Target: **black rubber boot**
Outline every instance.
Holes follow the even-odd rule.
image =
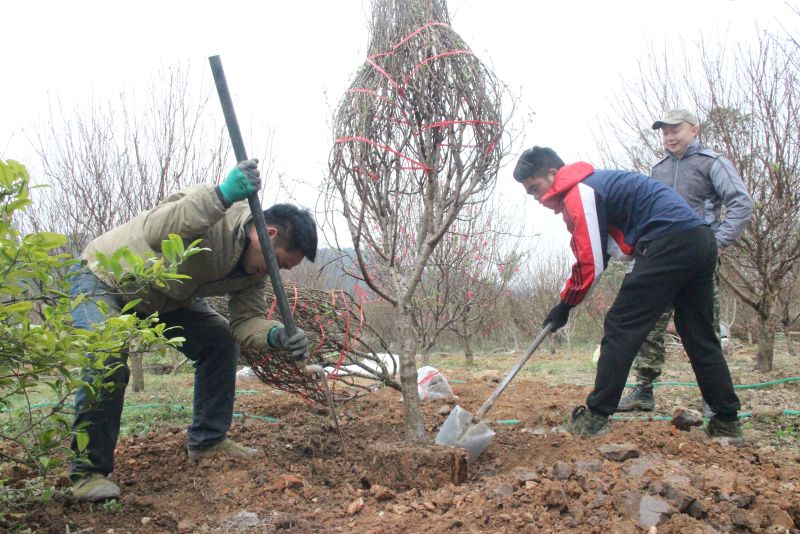
[[[584,406],[579,406],[574,409],[570,420],[566,426],[566,430],[571,434],[577,437],[587,437],[605,435],[609,430],[609,424],[608,417],[596,414]]]
[[[707,435],[713,439],[728,439],[732,445],[741,445],[745,444],[745,439],[741,428],[741,424],[738,420],[731,422],[725,422],[721,421],[715,416],[710,420],[706,429]]]
[[[629,394],[621,399],[616,411],[653,411],[655,407],[655,402],[652,384],[643,385],[641,384],[636,386]]]

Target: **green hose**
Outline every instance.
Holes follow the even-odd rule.
[[[123,411],[129,410],[134,411],[142,409],[150,409],[168,406],[177,411],[182,411],[186,409],[185,406],[178,404],[138,404],[126,405],[123,409]],[[235,412],[231,415],[235,418],[251,418],[266,421],[272,423],[279,422],[279,419],[270,416],[266,416],[238,413],[240,412]]]
[[[126,404],[123,408],[123,412],[168,407],[176,411],[181,411],[186,410],[186,407],[180,404],[160,403],[145,403],[143,404]],[[244,417],[262,420],[272,423],[279,422],[279,419],[269,416],[264,416],[249,414],[244,414],[236,412],[232,414],[234,418],[240,418]],[[51,402],[39,403],[31,405],[31,409],[40,408],[57,405],[57,403]],[[69,403],[64,406],[74,407],[72,403]]]
[[[667,416],[622,416],[614,415],[610,417],[612,420],[625,421],[651,420],[658,421],[671,421],[673,417]],[[507,419],[503,420],[495,420],[494,423],[504,425],[514,425],[522,423],[522,421],[517,419]],[[782,415],[796,416],[800,416],[800,410],[787,410],[783,410]],[[749,412],[741,412],[738,416],[740,419],[753,417],[753,414]]]
[[[611,420],[626,421],[653,420],[656,421],[671,421],[673,418],[669,416],[624,416],[612,415]],[[783,410],[782,415],[796,416],[800,415],[800,410]],[[738,415],[739,419],[753,417],[752,412],[740,412]]]
[[[60,403],[50,402],[43,402],[30,405],[30,409],[35,409],[58,405]],[[126,405],[125,408],[132,407],[132,408],[139,407],[143,407],[152,408],[161,406],[165,406],[165,404],[142,404],[140,405]],[[247,395],[260,393],[256,390],[235,390],[235,395]],[[63,406],[70,408],[74,408],[74,403],[64,403]],[[182,409],[185,407],[175,404],[171,405],[176,409]],[[7,409],[0,409],[0,413],[10,411]]]
[[[756,389],[789,382],[800,381],[800,377],[792,377],[760,383],[740,385],[735,385],[734,389]],[[614,416],[610,419],[623,421],[630,420],[645,420],[668,421],[673,417],[665,416]],[[688,382],[673,382],[665,381],[663,382],[654,382],[653,387],[664,386],[677,386],[698,387],[698,383]],[[519,424],[523,421],[516,419],[507,419],[503,420],[494,420],[495,423],[503,425],[514,425]],[[787,415],[796,416],[800,415],[800,410],[788,410],[783,410],[783,415]],[[748,412],[743,412],[739,414],[739,418],[743,418],[752,417],[752,414]],[[626,387],[633,387],[638,384],[626,384]],[[458,383],[463,383],[464,381],[451,380],[451,382]],[[595,384],[578,384],[581,386],[592,386]]]
[[[761,383],[751,384],[734,385],[734,389],[756,389],[789,382],[800,381],[800,377],[793,377],[789,378],[785,378]],[[664,382],[657,382],[653,383],[654,387],[665,386],[679,386],[698,387],[698,384],[694,382],[671,382],[668,381]],[[626,384],[627,387],[633,387],[638,384]]]
[[[790,377],[771,381],[753,384],[748,384],[734,385],[734,389],[755,389],[772,386],[783,383],[787,383],[796,381],[800,381],[800,377]],[[692,387],[699,387],[696,382],[661,381],[652,383],[653,387],[671,386]],[[625,387],[634,387],[638,385],[637,383],[626,383]],[[578,386],[593,386],[593,383],[583,383]]]
[[[776,380],[771,380],[768,382],[760,382],[756,384],[735,384],[732,389],[752,389],[765,388],[779,384],[784,384],[788,382],[796,382],[800,380],[800,376],[794,376],[790,378],[783,378]],[[698,387],[697,382],[653,382],[653,387],[672,386]],[[625,387],[630,388],[638,386],[640,384],[629,384],[625,384]],[[580,386],[592,386],[595,384],[577,384]]]
[[[279,419],[274,417],[268,416],[264,416],[248,414],[244,414],[235,412],[233,415],[234,418],[251,418],[265,421],[271,423],[276,423],[280,421]]]
[[[800,377],[791,377],[755,384],[734,385],[734,389],[756,389],[789,382],[800,381]],[[135,404],[125,406],[123,410],[151,409],[165,406],[169,406],[178,411],[186,409],[180,404]],[[623,421],[630,420],[646,420],[667,421],[673,419],[668,416],[615,416],[610,419]],[[698,383],[690,382],[663,381],[654,383],[653,387],[668,386],[698,387]],[[234,413],[234,418],[247,417],[262,420],[272,423],[279,422],[279,419],[269,416],[264,416]],[[494,420],[495,423],[503,425],[515,425],[523,422],[517,419]],[[31,405],[31,409],[53,406],[58,403],[48,402],[50,403],[39,403]],[[800,416],[800,410],[788,410],[783,410],[783,415]],[[257,390],[236,390],[236,394],[258,394]],[[741,412],[739,418],[753,417],[750,412]],[[450,379],[454,383],[464,383],[464,380]],[[626,387],[633,387],[638,384],[626,384]],[[594,384],[579,384],[583,386],[591,386]],[[66,405],[72,407],[72,404]],[[0,410],[2,412],[8,410]]]

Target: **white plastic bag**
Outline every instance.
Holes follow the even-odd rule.
[[[594,367],[597,367],[599,360],[599,359],[601,352],[601,345],[597,345],[596,348],[593,353],[592,358],[592,362]]]
[[[421,401],[443,398],[453,398],[454,394],[445,376],[438,370],[430,366],[423,366],[417,370],[418,392]]]
[[[236,372],[236,384],[241,384],[260,380],[250,366],[246,366]]]

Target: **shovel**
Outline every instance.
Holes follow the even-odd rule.
[[[267,231],[266,223],[257,191],[247,198],[273,289],[284,327],[289,337],[293,336],[297,330],[279,271],[277,260],[270,240]],[[210,56],[209,61],[236,159],[240,162],[248,159],[220,58],[219,56]],[[332,419],[344,450],[345,444],[339,425],[334,403],[328,387],[326,373],[320,365],[307,365],[299,369],[304,375],[316,377],[321,381]]]
[[[437,434],[435,441],[436,444],[453,446],[465,449],[468,453],[467,462],[471,464],[487,448],[496,433],[482,420],[491,408],[496,400],[528,360],[551,330],[552,324],[548,322],[504,379],[480,408],[474,417],[467,411],[457,405],[452,410]]]

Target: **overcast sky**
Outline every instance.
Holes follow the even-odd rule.
[[[111,100],[118,91],[146,87],[162,66],[188,61],[207,91],[213,88],[206,57],[221,54],[243,132],[256,138],[273,129],[274,170],[297,182],[315,185],[324,180],[332,136],[329,129],[331,112],[367,53],[369,0],[241,1],[109,0],[80,2],[15,0],[0,4],[2,29],[0,96],[0,159],[19,159],[35,172],[36,164],[28,139],[36,121],[46,118],[48,102],[58,98],[67,109],[92,97]],[[777,28],[780,20],[797,22],[784,0],[557,1],[511,0],[450,0],[449,5],[453,27],[480,58],[493,67],[499,79],[520,95],[522,107],[536,112],[533,124],[526,130],[526,145],[553,146],[566,161],[595,158],[594,135],[598,116],[604,115],[613,92],[619,89],[621,76],[633,73],[648,44],[697,40],[701,34],[727,35],[730,43],[754,38],[757,29]],[[533,216],[533,229],[552,239],[566,239],[562,223],[525,196],[510,176],[515,158],[509,158],[499,177],[498,192]],[[310,191],[299,196],[314,208]],[[245,139],[247,146],[257,146],[264,139]],[[642,117],[643,124],[650,124],[654,117]]]

